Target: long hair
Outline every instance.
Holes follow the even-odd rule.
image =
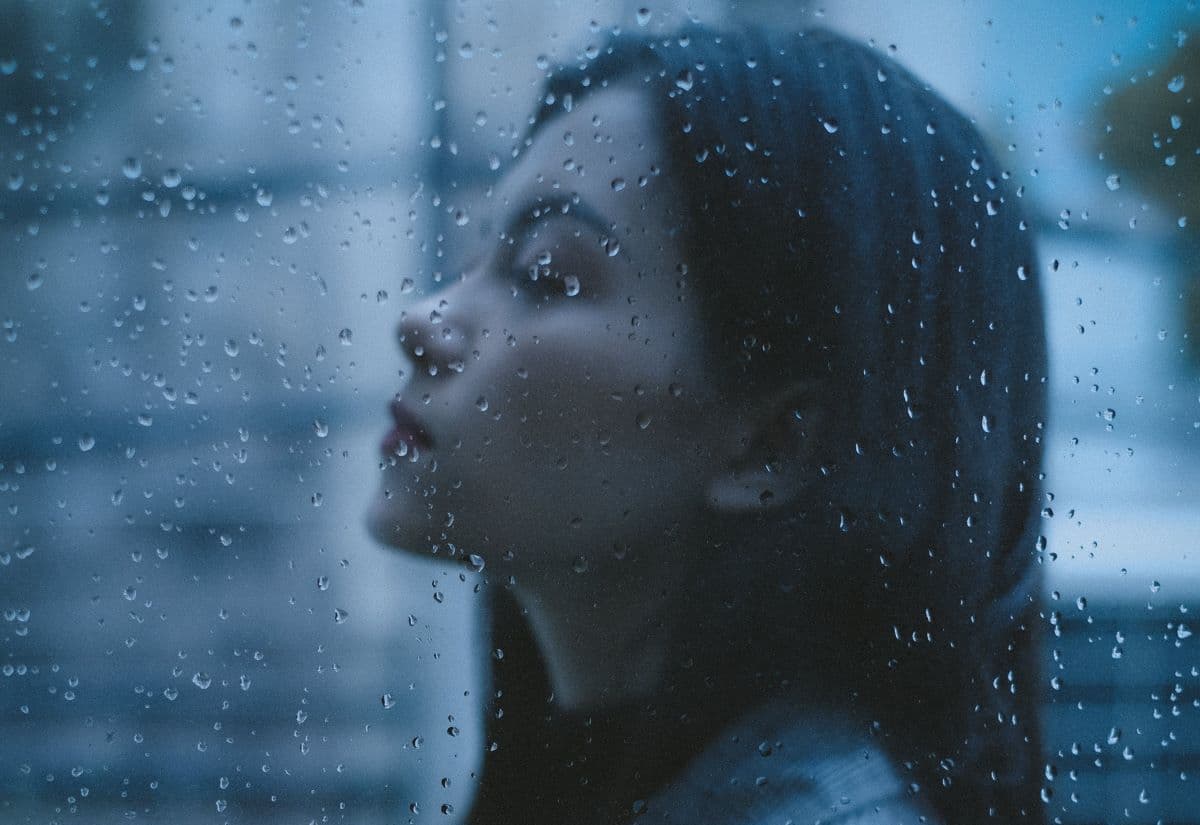
[[[788,377],[814,381],[831,422],[820,430],[820,469],[799,525],[807,546],[776,561],[772,574],[787,580],[771,604],[777,626],[813,621],[813,598],[843,614],[826,633],[824,660],[871,715],[896,762],[910,768],[913,790],[925,795],[948,822],[972,822],[986,817],[1041,822],[1036,613],[1038,554],[1036,533],[1046,374],[1044,331],[1035,255],[1020,209],[1020,196],[970,123],[908,72],[866,48],[821,31],[774,34],[689,29],[661,39],[617,35],[593,60],[553,71],[532,125],[534,133],[588,93],[619,83],[644,84],[656,102],[673,174],[685,201],[686,276],[699,286],[714,354],[727,360],[727,392],[745,392]],[[837,579],[837,588],[812,584]]]

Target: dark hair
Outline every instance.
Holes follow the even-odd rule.
[[[684,198],[688,276],[699,285],[717,350],[734,356],[729,390],[795,377],[814,379],[835,424],[822,430],[822,464],[809,523],[827,522],[819,567],[810,553],[793,556],[812,571],[837,569],[847,618],[833,643],[840,666],[882,723],[886,742],[948,821],[975,821],[986,816],[1041,818],[1034,598],[1037,593],[1036,511],[1045,402],[1045,343],[1034,253],[1015,191],[969,122],[896,63],[829,33],[719,33],[693,27],[660,40],[618,34],[594,60],[553,71],[534,122],[535,132],[584,95],[621,81],[643,82],[657,102],[672,167]],[[792,621],[803,621],[806,609],[792,598]]]

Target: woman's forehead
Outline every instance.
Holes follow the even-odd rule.
[[[558,115],[536,130],[532,139],[497,185],[495,195],[497,218],[508,217],[511,210],[519,211],[541,199],[549,200],[568,192],[573,200],[585,200],[597,206],[618,205],[626,192],[637,188],[640,180],[643,184],[663,166],[663,141],[658,120],[648,92],[635,86],[624,85],[593,92]]]

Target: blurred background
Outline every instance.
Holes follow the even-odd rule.
[[[1046,808],[1054,822],[1200,823],[1200,667],[1192,609],[1200,609],[1200,289],[1196,280],[1200,194],[1200,11],[1187,2],[918,2],[405,0],[401,2],[257,0],[172,4],[142,0],[0,0],[0,802],[0,822],[452,822],[466,810],[482,754],[479,607],[470,574],[382,550],[365,535],[362,513],[378,482],[377,451],[401,365],[392,330],[406,299],[453,268],[468,232],[453,216],[503,171],[548,67],[581,59],[616,26],[665,33],[684,21],[836,29],[907,66],[973,118],[1018,185],[1040,244],[1052,362],[1046,481]]]

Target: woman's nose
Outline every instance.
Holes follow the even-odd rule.
[[[417,374],[437,375],[443,372],[462,372],[470,337],[465,324],[466,313],[456,303],[455,289],[441,291],[410,308],[400,322],[397,333],[401,348],[412,361]]]

